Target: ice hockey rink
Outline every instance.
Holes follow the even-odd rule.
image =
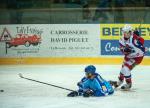
[[[76,84],[84,75],[84,67],[87,65],[17,65],[19,66],[12,65],[9,66],[0,66],[0,89],[5,91],[0,93],[0,108],[101,108],[99,107],[106,108],[149,108],[150,104],[150,66],[143,66],[141,65],[137,67],[132,71],[133,83],[133,87],[131,91],[123,91],[117,90],[113,95],[104,97],[91,97],[87,98],[81,97],[69,97],[65,96],[70,92],[63,89],[57,88],[39,83],[20,78],[17,73],[22,73],[26,77],[30,78],[44,82],[71,89],[76,90],[78,89]],[[102,77],[108,80],[116,80],[121,67],[121,65],[95,65],[97,68],[97,72],[101,74]]]

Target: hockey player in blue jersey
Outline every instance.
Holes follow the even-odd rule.
[[[87,97],[93,96],[98,97],[103,96],[110,95],[114,93],[114,90],[109,82],[104,79],[97,73],[96,74],[96,70],[95,66],[91,65],[90,65],[86,67],[85,70],[85,77],[83,77],[81,81],[77,83],[77,84],[79,88],[79,90],[78,91],[74,91],[68,94],[67,96],[70,97],[80,96]]]

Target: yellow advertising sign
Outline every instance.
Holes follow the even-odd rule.
[[[109,40],[116,40],[120,39],[120,38],[122,35],[122,29],[125,24],[100,24],[100,37],[102,40],[106,40],[104,39]],[[140,30],[139,31],[142,37],[146,40],[150,40],[150,24],[140,24],[142,25],[138,24],[131,24],[133,28],[134,31],[136,28]],[[140,29],[139,27],[140,25]]]

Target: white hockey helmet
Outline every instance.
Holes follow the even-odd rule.
[[[125,24],[123,28],[122,29],[123,32],[127,32],[127,33],[132,31],[132,26],[129,24]]]

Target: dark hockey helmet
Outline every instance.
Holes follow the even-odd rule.
[[[89,74],[90,73],[91,74],[95,74],[96,70],[96,67],[92,65],[88,65],[85,69],[85,72]]]

